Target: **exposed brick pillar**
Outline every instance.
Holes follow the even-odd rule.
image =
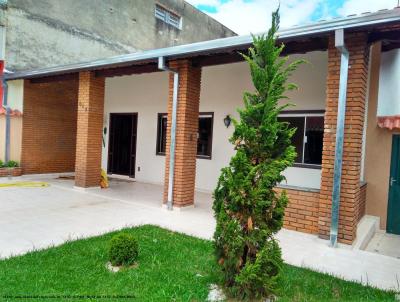
[[[194,204],[194,195],[196,167],[197,141],[200,90],[201,78],[201,68],[193,67],[188,59],[170,62],[170,69],[178,70],[179,74],[178,106],[177,113],[176,144],[175,159],[174,190],[173,194],[174,206],[181,207]],[[169,80],[168,122],[167,127],[166,163],[164,189],[164,202],[167,201],[168,190],[170,133],[172,116],[173,77],[171,73]]]
[[[360,191],[360,181],[362,142],[364,121],[365,101],[367,90],[368,58],[367,36],[363,33],[351,33],[346,35],[346,46],[350,54],[347,93],[346,115],[345,122],[343,160],[338,238],[339,242],[351,244],[355,240],[358,218],[358,206]],[[340,54],[334,46],[334,36],[329,37],[328,60],[327,94],[322,165],[322,175],[319,206],[319,218],[318,225],[319,237],[328,238],[330,230],[333,175],[335,152],[335,145],[340,69]]]
[[[75,185],[78,187],[89,187],[98,186],[100,182],[102,142],[102,128],[103,122],[104,100],[105,79],[101,77],[95,77],[93,72],[86,71],[79,74],[78,112],[77,123],[76,157],[75,174]]]

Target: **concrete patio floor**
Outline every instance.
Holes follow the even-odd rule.
[[[177,211],[168,211],[161,207],[162,186],[142,183],[121,181],[111,181],[111,186],[108,190],[92,189],[82,191],[73,188],[73,181],[69,179],[57,179],[57,177],[47,175],[15,178],[11,180],[2,178],[0,182],[7,182],[21,180],[37,180],[50,182],[50,186],[43,188],[0,188],[0,259],[34,250],[60,244],[68,240],[84,237],[89,237],[125,227],[146,224],[151,224],[206,239],[211,239],[215,228],[215,223],[211,207],[211,194],[196,192],[195,207]],[[337,248],[330,248],[327,241],[320,239],[316,236],[282,229],[278,235],[285,261],[290,264],[332,274],[347,280],[352,280],[384,289],[400,290],[398,284],[400,277],[400,259],[366,251],[353,249],[350,245]]]
[[[368,251],[397,258],[400,259],[400,235],[389,234],[383,231],[378,231],[371,240],[366,249]],[[400,276],[400,271],[399,274]]]

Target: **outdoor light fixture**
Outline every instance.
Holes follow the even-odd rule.
[[[223,121],[224,121],[224,125],[228,128],[230,126],[231,122],[231,118],[229,114],[227,115],[226,116]]]

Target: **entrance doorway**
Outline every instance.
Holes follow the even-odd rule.
[[[108,163],[108,174],[114,174],[123,175],[131,177],[135,177],[136,146],[137,126],[137,113],[110,113],[110,120],[109,142]]]
[[[394,135],[393,138],[392,150],[391,163],[389,185],[389,195],[388,206],[387,229],[387,233],[400,234],[400,135]]]

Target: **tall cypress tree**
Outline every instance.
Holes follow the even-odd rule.
[[[244,92],[244,109],[239,109],[240,121],[233,120],[235,129],[230,141],[235,147],[236,153],[231,159],[228,167],[223,168],[214,194],[214,209],[217,225],[214,236],[215,252],[224,277],[224,285],[228,294],[241,299],[250,299],[268,297],[276,292],[278,279],[283,263],[280,247],[274,236],[282,227],[285,208],[288,200],[285,192],[278,194],[274,189],[278,183],[284,180],[283,171],[294,163],[296,152],[290,141],[296,130],[287,123],[278,121],[278,114],[291,104],[280,105],[279,101],[287,99],[286,92],[296,88],[296,84],[288,83],[288,78],[297,67],[303,61],[299,60],[289,64],[288,57],[280,57],[284,48],[283,44],[277,46],[276,35],[279,25],[279,9],[272,14],[272,25],[267,34],[253,38],[253,45],[249,50],[248,54],[243,56],[249,65],[255,93]]]

